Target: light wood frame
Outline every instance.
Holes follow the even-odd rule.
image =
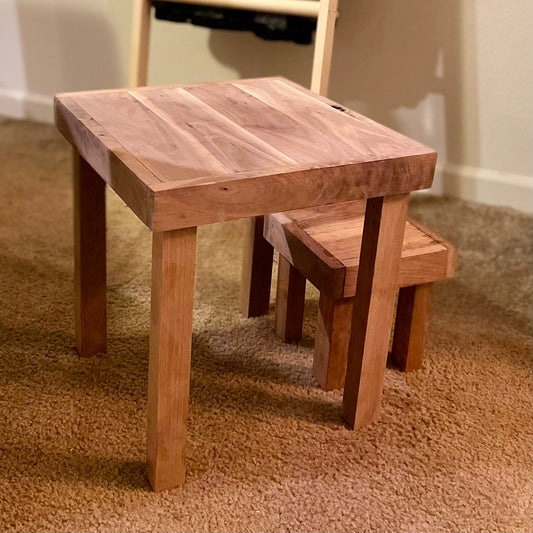
[[[338,0],[189,0],[178,0],[184,3],[198,5],[206,5],[239,9],[246,9],[292,15],[299,15],[317,19],[317,25],[312,74],[311,89],[323,96],[327,95],[336,17],[338,12]],[[150,31],[150,16],[151,0],[134,0],[131,41],[129,86],[134,87],[147,85]]]

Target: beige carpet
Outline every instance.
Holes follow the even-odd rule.
[[[3,120],[0,126],[0,531],[197,531],[508,532],[532,530],[532,218],[513,211],[445,199],[416,199],[411,211],[457,244],[460,250],[457,278],[436,286],[424,368],[406,375],[393,368],[387,369],[381,419],[370,427],[356,432],[346,430],[339,415],[341,393],[319,391],[310,375],[318,293],[309,289],[303,343],[285,346],[273,335],[273,313],[259,319],[243,320],[237,312],[243,221],[200,228],[194,330],[187,475],[185,487],[159,494],[151,493],[144,474],[151,235],[112,192],[108,197],[109,354],[101,360],[78,360],[74,350],[70,150],[51,126]]]

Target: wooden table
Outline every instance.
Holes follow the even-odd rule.
[[[184,482],[195,262],[196,229],[198,225],[306,207],[368,198],[342,417],[353,427],[361,427],[378,417],[394,305],[397,275],[410,191],[431,186],[436,156],[432,150],[280,77],[220,83],[128,90],[97,91],[57,95],[55,104],[57,126],[74,148],[76,338],[78,352],[85,357],[106,352],[105,184],[109,185],[153,232],[147,451],[147,475],[155,491],[174,487]]]

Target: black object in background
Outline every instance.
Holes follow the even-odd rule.
[[[193,5],[176,2],[155,1],[151,3],[155,8],[155,17],[160,20],[191,23],[195,25],[218,29],[224,29],[242,31],[251,31],[258,36],[267,40],[281,40],[294,42],[300,44],[311,44],[313,32],[316,28],[316,19],[305,17],[245,10]]]

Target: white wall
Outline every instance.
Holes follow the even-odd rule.
[[[439,153],[439,166],[433,191],[533,212],[533,2],[528,0],[339,0],[341,15],[337,28],[329,96],[435,148]],[[131,0],[0,0],[0,114],[52,121],[51,100],[55,92],[123,86],[127,85]],[[306,85],[310,79],[312,48],[288,43],[268,43],[246,33],[217,31],[157,21],[152,26],[152,41],[149,77],[151,85],[280,74]]]
[[[126,34],[120,35],[116,28],[118,2],[107,0],[0,0],[0,42],[2,53],[0,67],[0,113],[10,116],[23,116],[39,120],[52,120],[51,104],[53,95],[58,92],[120,85],[126,74],[125,67],[128,51],[127,42],[122,48],[120,40],[129,39]],[[122,2],[122,16],[129,20],[130,2]],[[22,101],[22,109],[17,104]]]
[[[23,89],[26,85],[20,29],[18,22],[18,15],[15,0],[2,0],[0,4],[0,48],[1,52],[0,57],[0,112],[12,116],[24,116],[24,96]]]

